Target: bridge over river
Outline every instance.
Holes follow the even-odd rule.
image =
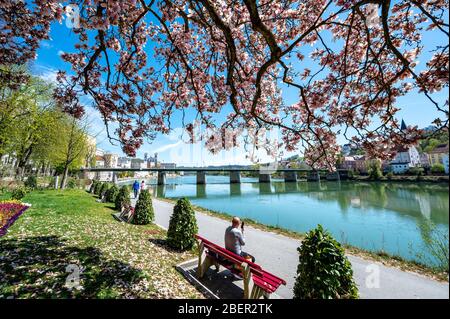
[[[113,172],[113,181],[117,183],[117,172],[157,172],[158,175],[157,184],[162,185],[166,184],[166,174],[169,172],[195,172],[197,177],[196,182],[198,185],[206,184],[206,173],[211,172],[228,173],[230,177],[230,184],[241,183],[241,172],[247,172],[258,173],[260,183],[271,183],[271,174],[279,173],[283,174],[285,182],[297,182],[299,173],[306,173],[308,181],[320,181],[321,176],[326,178],[328,180],[339,180],[348,178],[348,170],[338,170],[334,172],[329,172],[325,170],[299,169],[291,168],[258,168],[226,168],[216,167],[212,168],[204,167],[181,167],[177,168],[89,168],[81,169],[82,172]]]

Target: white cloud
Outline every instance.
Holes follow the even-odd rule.
[[[57,84],[57,80],[56,79],[58,70],[54,69],[55,68],[48,67],[41,65],[35,65],[32,70],[33,73],[45,81],[49,83]]]
[[[158,148],[153,152],[158,153],[162,153],[166,151],[177,147],[183,143],[183,141],[179,140],[181,141],[175,142],[177,143],[169,144]]]

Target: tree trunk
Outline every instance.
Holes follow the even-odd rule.
[[[70,165],[66,165],[64,171],[61,181],[60,187],[61,189],[65,189],[66,185],[66,181],[68,176],[69,166]]]

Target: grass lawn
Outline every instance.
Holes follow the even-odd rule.
[[[23,214],[0,240],[0,298],[194,298],[202,298],[201,294],[194,288],[174,269],[174,265],[196,256],[191,252],[180,253],[169,249],[165,244],[165,231],[154,225],[138,226],[116,221],[111,215],[114,211],[113,204],[97,203],[95,197],[82,190],[68,190],[62,191],[47,190],[31,192],[22,200],[33,205]],[[76,269],[80,269],[80,289],[69,288],[73,277],[77,273]]]

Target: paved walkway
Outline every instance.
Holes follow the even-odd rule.
[[[385,266],[380,263],[376,263],[354,256],[348,256],[353,267],[355,280],[359,288],[360,298],[375,299],[381,298],[394,299],[398,298],[413,299],[433,299],[438,298],[449,299],[449,283],[441,283],[420,275]],[[292,298],[292,294],[298,262],[298,251],[299,241],[285,236],[260,230],[246,225],[245,235],[247,244],[245,249],[256,257],[257,262],[265,269],[286,280],[288,285],[279,287],[277,294],[284,298]],[[196,216],[200,235],[214,242],[222,244],[224,231],[230,223],[219,218],[196,212]],[[174,204],[154,199],[153,203],[156,224],[168,229],[168,227]]]

